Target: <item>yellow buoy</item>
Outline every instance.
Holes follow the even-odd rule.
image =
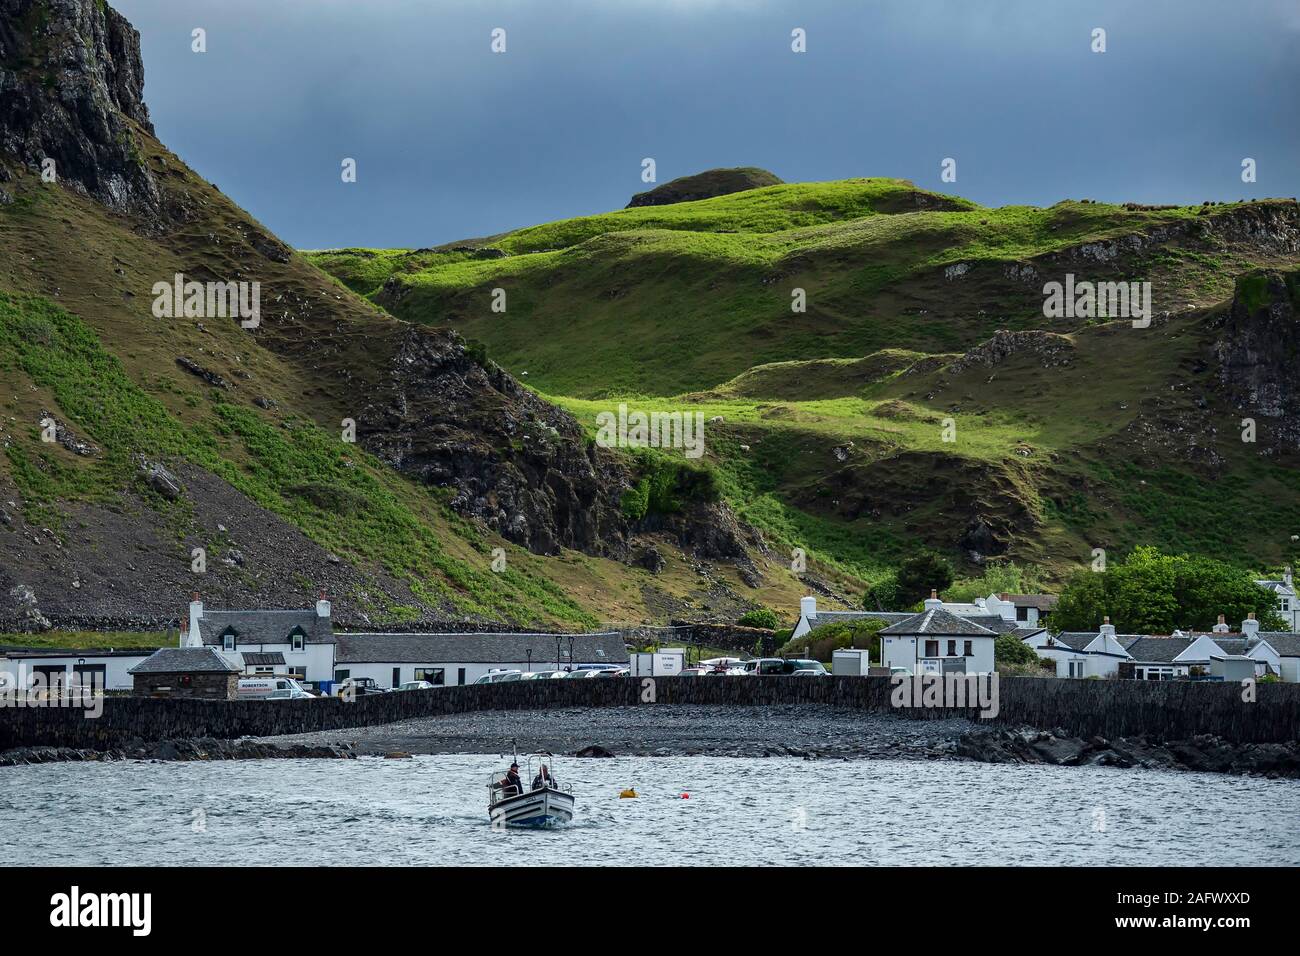
[[[620,794],[620,799],[627,798],[634,798],[639,797],[635,789],[629,788],[624,790]]]

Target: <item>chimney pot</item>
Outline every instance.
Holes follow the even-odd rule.
[[[932,589],[930,597],[933,599],[937,599],[938,597],[937,589]]]

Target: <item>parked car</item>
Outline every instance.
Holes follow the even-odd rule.
[[[792,659],[785,661],[788,668],[787,672],[791,674],[799,674],[806,671],[818,676],[829,676],[829,672],[821,662],[816,660],[802,659]]]
[[[269,677],[242,678],[238,681],[237,694],[238,699],[265,699],[270,700],[293,699],[310,699],[314,696],[301,687],[296,680],[282,676],[267,676]]]
[[[523,672],[516,669],[502,669],[490,671],[477,679],[473,684],[493,684],[497,683],[521,680],[523,676]]]
[[[436,686],[427,680],[414,680],[403,683],[396,689],[400,691],[423,690],[432,689]]]
[[[909,677],[913,676],[912,670],[908,668],[895,666],[890,668],[890,676],[893,677],[898,676]]]
[[[381,687],[374,678],[367,677],[349,678],[345,679],[336,686],[335,691],[336,696],[347,696],[350,692],[352,696],[357,697],[381,694],[389,692],[386,688]]]
[[[761,658],[755,661],[746,663],[755,665],[753,670],[747,672],[762,675],[792,675],[798,671],[808,670],[817,675],[824,675],[828,673],[820,661],[805,659]]]
[[[689,667],[691,668],[686,668],[681,671],[679,676],[703,676],[705,672],[703,668],[697,667]]]

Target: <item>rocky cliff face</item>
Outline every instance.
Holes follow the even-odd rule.
[[[1219,334],[1213,346],[1220,387],[1243,417],[1257,419],[1256,441],[1265,448],[1274,452],[1300,451],[1300,338],[1300,272],[1258,271],[1238,278],[1233,304],[1222,319]]]
[[[135,130],[154,132],[142,97],[143,75],[138,34],[122,16],[99,0],[0,0],[0,152],[38,170],[46,159],[54,159],[57,181],[90,195],[116,210],[156,214],[162,204],[158,184],[139,157]]]
[[[358,419],[358,438],[367,449],[398,470],[428,484],[456,488],[451,506],[461,513],[478,518],[501,535],[538,553],[556,554],[562,546],[619,558],[626,554],[627,527],[618,505],[618,493],[629,485],[627,469],[618,458],[593,446],[588,447],[582,430],[573,417],[538,398],[496,366],[471,356],[454,332],[403,325],[377,399],[366,406]]]

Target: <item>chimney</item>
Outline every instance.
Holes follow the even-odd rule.
[[[199,626],[199,622],[203,616],[203,607],[199,593],[195,592],[189,607],[189,620],[188,631],[189,639],[193,642],[190,646],[201,646],[201,632]]]
[[[800,612],[801,618],[814,618],[817,614],[816,596],[804,596],[800,602]]]
[[[1221,634],[1230,632],[1230,629],[1226,622],[1226,617],[1223,613],[1218,616],[1217,622],[1212,629],[1212,632]]]
[[[927,610],[941,609],[943,602],[938,598],[937,590],[932,589],[930,598],[924,601],[924,609]]]
[[[1111,622],[1108,615],[1103,617],[1103,622],[1099,630],[1099,634],[1106,638],[1114,639],[1116,636],[1116,630],[1114,626]]]
[[[325,618],[330,618],[331,614],[331,603],[327,600],[324,592],[322,592],[319,599],[316,604],[316,612],[318,617]]]
[[[187,622],[182,621],[180,625],[178,646],[182,648],[188,646],[188,639],[187,641],[188,629]]]
[[[1246,620],[1242,622],[1241,629],[1243,636],[1250,638],[1257,637],[1259,630],[1259,623],[1254,612],[1249,612]]]
[[[1293,569],[1289,566],[1284,568],[1282,579],[1287,588],[1293,588]]]

